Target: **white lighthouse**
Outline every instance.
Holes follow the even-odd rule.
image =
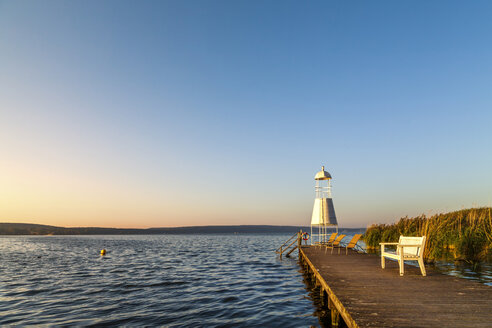
[[[328,227],[336,227],[336,231],[338,232],[338,226],[331,193],[331,184],[330,182],[332,178],[330,174],[324,170],[324,165],[321,169],[315,176],[316,185],[315,190],[316,197],[314,203],[313,211],[311,221],[311,236],[313,236],[313,226],[318,227],[318,242],[327,242],[327,231]],[[314,238],[311,238],[311,244],[312,242]]]

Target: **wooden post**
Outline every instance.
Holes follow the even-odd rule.
[[[320,287],[320,293],[321,305],[324,305],[325,301],[324,300],[324,291],[323,287]]]
[[[340,318],[340,314],[336,308],[334,306],[331,310],[331,323],[332,327],[337,327],[339,326]]]

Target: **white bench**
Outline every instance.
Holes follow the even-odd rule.
[[[418,261],[421,271],[422,275],[426,276],[425,266],[423,260],[423,254],[425,245],[426,237],[412,237],[400,236],[398,243],[380,243],[381,247],[381,265],[384,270],[385,266],[385,257],[398,260],[399,264],[399,268],[400,276],[403,276],[404,272],[404,261],[409,260],[414,260]],[[394,245],[397,247],[396,252],[391,252],[385,251],[385,245]]]

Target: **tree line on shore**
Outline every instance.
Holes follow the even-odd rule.
[[[159,228],[137,229],[108,228],[92,227],[74,227],[70,228],[36,224],[16,223],[0,223],[0,235],[113,235],[117,234],[124,235],[157,234],[194,234],[223,233],[227,234],[234,233],[266,233],[270,234],[275,233],[293,233],[297,232],[301,229],[304,231],[309,231],[309,227],[289,226],[259,225],[212,226],[199,226],[179,227]],[[362,228],[343,228],[344,233],[361,233],[366,229]]]

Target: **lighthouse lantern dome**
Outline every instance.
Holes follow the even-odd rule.
[[[332,178],[330,174],[326,171],[324,170],[324,166],[322,166],[321,171],[318,172],[315,176],[315,180],[330,180]]]

